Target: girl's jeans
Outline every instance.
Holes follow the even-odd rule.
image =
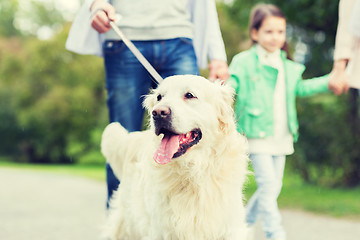
[[[277,199],[281,191],[283,175],[285,164],[285,156],[275,156],[264,154],[250,154],[250,157],[254,171],[257,185],[257,190],[250,199],[246,207],[246,220],[249,226],[254,225],[258,218],[262,218],[262,228],[265,233],[267,238],[272,239],[279,239],[283,240],[286,239],[286,235],[281,223],[281,217],[277,203]]]
[[[129,132],[134,131],[140,131],[142,127],[144,112],[142,105],[143,97],[149,93],[149,89],[156,86],[145,68],[140,63],[133,54],[122,41],[105,41],[103,45],[106,79],[106,87],[108,95],[107,102],[109,113],[110,122],[120,122]],[[183,38],[174,38],[176,39],[145,41],[133,41],[134,44],[144,56],[163,78],[174,75],[189,74],[198,75],[197,61],[193,46],[191,39]],[[107,164],[106,166],[108,190],[108,204],[114,190],[118,188],[119,182],[113,173],[111,167]]]

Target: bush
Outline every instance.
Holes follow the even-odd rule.
[[[307,182],[329,187],[341,187],[346,186],[350,187],[360,185],[360,143],[359,120],[355,105],[355,101],[356,91],[340,97],[324,95],[305,99],[298,100],[298,106],[300,129],[300,136],[299,141],[295,146],[295,154],[289,158],[288,162],[290,167],[301,174],[302,178]]]
[[[104,74],[102,59],[94,56],[80,56],[66,51],[64,47],[68,29],[67,29],[50,41],[40,41],[36,39],[27,39],[27,41],[15,40],[21,42],[14,47],[0,52],[0,79],[5,79],[0,84],[0,98],[1,104],[0,119],[4,119],[0,128],[0,155],[12,155],[16,161],[43,163],[74,163],[82,159],[93,162],[97,159],[104,161],[100,154],[93,154],[94,151],[99,151],[100,137],[98,133],[102,131],[107,122],[107,110],[105,105]],[[9,44],[15,39],[10,39],[6,45],[10,46],[15,44]]]

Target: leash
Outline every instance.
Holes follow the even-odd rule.
[[[125,44],[129,49],[135,56],[143,66],[149,73],[154,79],[155,83],[160,84],[163,80],[163,79],[159,74],[147,60],[136,47],[124,34],[115,23],[116,22],[110,21],[109,23],[113,29],[123,41]]]

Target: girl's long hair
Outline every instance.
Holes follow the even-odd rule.
[[[254,6],[251,12],[249,23],[249,28],[250,36],[251,38],[251,31],[254,29],[258,31],[266,17],[270,17],[270,16],[274,17],[278,17],[282,18],[286,20],[286,18],[282,11],[276,6],[272,4],[267,4],[261,3]],[[292,59],[289,53],[288,43],[286,41],[281,49],[285,51],[288,59]],[[253,45],[257,42],[253,39],[251,39]]]

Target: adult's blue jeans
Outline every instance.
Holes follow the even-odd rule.
[[[258,218],[262,218],[262,228],[268,239],[273,239],[286,240],[286,235],[281,222],[281,216],[278,208],[277,199],[281,191],[283,175],[285,166],[285,156],[275,156],[264,154],[249,154],[255,175],[255,180],[257,184],[257,189],[248,202],[246,208],[246,220],[249,226],[254,225]]]
[[[143,96],[149,93],[149,89],[156,87],[156,85],[146,70],[122,41],[105,41],[103,45],[106,79],[106,87],[108,95],[107,102],[110,122],[120,122],[129,132],[134,131],[140,131],[142,127],[144,112],[142,105]],[[198,75],[197,61],[193,46],[192,40],[187,38],[174,38],[176,39],[145,41],[133,41],[134,44],[144,56],[163,78],[174,75],[191,74]],[[106,168],[108,191],[108,199],[107,206],[114,190],[116,190],[119,184],[119,180],[114,175],[110,166],[106,163]]]

